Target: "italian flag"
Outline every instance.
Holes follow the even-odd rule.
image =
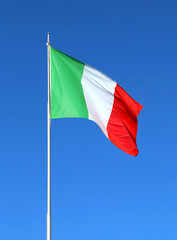
[[[50,46],[50,54],[51,62],[50,60],[51,76],[51,119],[60,118],[85,118],[94,121],[101,129],[108,139],[122,150],[131,155],[136,156],[139,152],[136,145],[137,125],[137,117],[142,108],[142,106],[132,98],[114,81],[103,73],[57,50]]]

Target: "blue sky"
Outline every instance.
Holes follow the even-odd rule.
[[[0,126],[0,143],[1,149],[0,172],[0,230],[2,239],[35,240],[46,239],[46,235],[47,131],[47,67],[46,32],[51,31],[51,45],[56,48],[102,71],[119,83],[132,97],[143,105],[143,109],[139,116],[139,125],[137,141],[140,152],[137,158],[128,155],[117,148],[108,140],[94,123],[84,119],[57,119],[52,121],[52,239],[73,240],[138,240],[177,239],[177,136],[177,98],[176,94],[177,82],[177,73],[176,69],[177,59],[177,1],[129,1],[60,1],[2,1],[0,11],[1,35],[1,46],[0,69],[1,83],[0,106],[1,111]]]

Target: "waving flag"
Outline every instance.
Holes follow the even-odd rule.
[[[106,136],[108,138],[119,148],[129,154],[135,156],[139,153],[136,145],[137,125],[137,117],[142,108],[142,106],[132,98],[113,80],[101,72],[51,47],[50,46],[51,68],[51,118],[85,118],[93,121],[98,124],[98,125]]]

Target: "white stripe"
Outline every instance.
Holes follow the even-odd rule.
[[[104,74],[97,70],[87,65],[85,65],[81,82],[82,84],[83,89],[87,107],[89,115],[89,119],[95,121],[99,126],[102,130],[104,134],[108,137],[107,130],[107,125],[109,120],[113,105],[115,88],[116,86],[116,82]]]

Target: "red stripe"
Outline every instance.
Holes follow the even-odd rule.
[[[107,127],[108,136],[111,141],[119,148],[129,154],[137,157],[138,151],[136,143],[137,128],[138,120],[137,122],[137,117],[142,108],[143,108],[142,105],[137,102],[132,98],[117,84],[115,89],[113,107]]]

